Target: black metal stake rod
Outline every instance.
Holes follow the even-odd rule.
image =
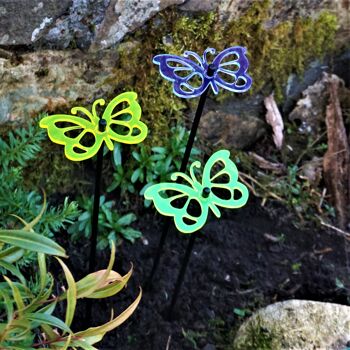
[[[189,138],[186,147],[180,168],[180,172],[185,172],[187,167],[191,152],[197,132],[197,131],[202,114],[206,100],[208,92],[208,87],[202,94],[199,101],[192,126]],[[156,254],[151,271],[146,283],[145,288],[147,291],[152,285],[152,281],[158,267],[160,259],[167,236],[171,225],[172,219],[168,218],[165,223],[160,239]],[[207,76],[212,77],[217,69],[214,65],[210,64],[207,71]]]
[[[89,268],[88,272],[91,273],[95,270],[96,258],[96,250],[98,230],[98,221],[100,205],[100,198],[101,180],[103,160],[103,147],[102,145],[97,154],[97,159],[95,173],[94,199],[91,225],[90,250],[89,263]],[[92,308],[91,299],[88,299],[87,303],[86,314],[86,320],[89,324],[91,321],[91,312]],[[106,128],[107,122],[103,119],[99,119],[99,131],[103,132]]]
[[[184,258],[183,259],[175,286],[173,294],[171,299],[171,303],[167,314],[167,318],[170,322],[172,319],[173,311],[177,301],[184,279],[185,275],[193,248],[195,240],[195,239],[198,234],[199,233],[195,232],[190,235],[190,236],[188,244],[186,249]],[[203,189],[202,196],[203,198],[207,198],[211,192],[210,188],[206,187]]]

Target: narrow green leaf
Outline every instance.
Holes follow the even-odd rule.
[[[57,339],[58,336],[57,333],[55,333],[51,326],[46,324],[41,323],[40,326],[42,329],[48,340],[52,341],[53,340]]]
[[[152,151],[159,154],[164,154],[166,153],[166,149],[163,147],[152,147]]]
[[[38,264],[39,268],[40,284],[40,293],[43,291],[47,283],[47,274],[46,261],[45,254],[41,253],[38,253]]]
[[[115,166],[121,165],[122,164],[121,149],[121,144],[119,143],[115,143],[113,153],[113,158]]]
[[[119,275],[118,278],[111,279],[111,281],[107,280],[106,286],[100,288],[90,295],[89,298],[94,298],[99,299],[109,297],[114,295],[124,288],[131,276],[133,271],[133,267],[131,267],[131,268],[127,274],[123,276],[123,277],[116,273],[114,274]]]
[[[73,339],[75,340],[71,340],[69,344],[70,348],[75,349],[80,349],[80,348],[84,350],[99,350],[83,340]],[[58,341],[60,342],[54,342],[50,344],[54,345],[59,346],[59,349],[61,350],[65,343],[62,341]],[[102,339],[100,339],[96,341],[100,341]]]
[[[89,295],[104,285],[111,272],[114,263],[115,257],[115,245],[113,241],[111,241],[111,253],[110,260],[108,266],[106,270],[102,270],[89,274],[76,283],[77,293],[77,299],[85,297],[89,297]],[[61,300],[65,299],[67,296],[67,292],[65,292],[58,298]]]
[[[75,334],[76,337],[82,337],[87,342],[92,345],[97,342],[95,338],[97,336],[99,338],[104,336],[108,332],[114,329],[127,320],[136,309],[141,299],[142,295],[141,289],[138,296],[132,304],[123,312],[118,316],[110,321],[100,326],[96,327],[91,327],[86,330],[76,333]]]
[[[8,263],[4,261],[0,260],[0,266],[11,272],[12,274],[18,278],[23,285],[26,285],[26,280],[22,274],[17,267],[12,264]]]
[[[6,291],[0,289],[0,294],[2,297],[3,298],[6,309],[7,318],[7,322],[10,323],[13,318],[13,303],[12,299]]]
[[[141,157],[140,154],[135,151],[134,152],[133,150],[132,155],[136,161],[140,162],[141,161]]]
[[[11,331],[8,336],[7,334],[6,340],[9,341],[20,342],[18,341],[24,340],[28,338],[28,334],[30,331],[30,323],[28,319],[13,319],[11,323]]]
[[[12,291],[13,297],[17,306],[18,312],[20,316],[25,306],[23,300],[17,287],[7,276],[3,276],[3,277],[9,285],[10,286]]]
[[[67,303],[66,314],[65,323],[69,326],[71,325],[75,312],[76,305],[77,301],[77,287],[74,279],[72,274],[68,268],[63,262],[60,258],[56,258],[62,267],[64,271],[68,286],[67,293]]]
[[[48,314],[36,313],[25,313],[26,319],[36,322],[40,322],[42,324],[47,324],[51,326],[56,327],[65,331],[65,332],[72,333],[70,329],[63,321],[56,317]]]
[[[127,214],[122,216],[117,222],[118,225],[124,226],[129,225],[136,220],[136,215],[133,213],[129,213]]]
[[[63,257],[66,257],[65,250],[52,240],[44,236],[38,234],[34,232],[29,232],[22,230],[0,230],[0,241],[10,244],[17,247],[32,251],[39,252],[51,255],[55,255]]]
[[[141,174],[141,170],[142,172],[141,168],[137,168],[133,173],[131,177],[131,182],[134,183],[137,181]]]
[[[24,250],[22,248],[14,247],[10,247],[1,251],[0,252],[0,260],[2,260],[8,263],[13,263],[20,259],[23,255],[24,254]]]

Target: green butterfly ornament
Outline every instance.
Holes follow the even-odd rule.
[[[147,188],[144,194],[145,198],[153,201],[157,211],[163,215],[174,217],[174,221],[178,230],[183,233],[191,233],[196,231],[203,227],[207,220],[209,209],[214,213],[217,218],[220,218],[221,214],[218,207],[233,209],[240,208],[246,204],[249,196],[248,188],[238,180],[238,171],[236,166],[230,158],[230,152],[227,150],[220,150],[213,154],[205,164],[202,175],[202,183],[198,181],[195,172],[195,168],[201,168],[201,163],[198,161],[193,162],[190,167],[190,176],[180,172],[172,173],[171,178],[172,182],[161,183],[153,185]],[[199,208],[199,212],[194,214],[189,212],[190,201],[198,202]],[[187,184],[176,183],[178,178],[182,178]],[[175,201],[184,203],[179,208]],[[235,194],[236,190],[240,194],[239,199]]]
[[[102,117],[98,117],[96,109],[98,105],[105,106],[105,99],[99,99],[93,102],[91,113],[88,109],[82,107],[75,107],[71,109],[71,115],[65,114],[60,114],[44,117],[39,124],[41,128],[46,128],[50,139],[55,143],[63,145],[66,157],[73,161],[81,161],[93,157],[103,145],[105,143],[111,152],[114,147],[113,141],[128,144],[134,144],[142,142],[146,138],[148,130],[146,125],[140,120],[141,116],[141,108],[137,100],[137,94],[134,92],[124,92],[113,99],[105,108]],[[77,116],[78,112],[82,113],[84,117]],[[92,141],[92,144],[87,144],[86,139]]]

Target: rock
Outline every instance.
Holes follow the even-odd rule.
[[[141,26],[154,15],[170,6],[177,6],[181,10],[189,12],[203,12],[216,11],[223,23],[238,18],[253,4],[255,0],[127,0],[45,0],[41,1],[19,0],[9,0],[0,2],[0,27],[2,31],[0,35],[0,46],[17,48],[17,46],[41,49],[41,48],[64,49],[68,47],[79,48],[85,50],[91,47],[94,50],[108,48],[123,40],[125,36]],[[265,26],[270,27],[299,15],[303,16],[314,15],[327,8],[337,14],[340,25],[339,35],[344,43],[349,39],[348,23],[349,19],[348,10],[348,1],[340,0],[321,0],[295,1],[273,0],[271,4],[271,16],[266,19]]]
[[[257,96],[243,99],[235,98],[229,98],[223,103],[219,105],[208,99],[208,111],[202,116],[199,131],[200,138],[204,140],[208,143],[216,146],[220,145],[229,149],[244,149],[254,144],[265,132],[265,127],[266,123],[257,116],[263,114],[263,109],[262,96]]]
[[[348,37],[349,34],[347,29],[349,21],[349,5],[348,1],[338,0],[329,1],[325,0],[291,1],[279,0],[270,1],[271,13],[270,17],[266,20],[265,25],[269,27],[273,26],[283,21],[295,18],[297,16],[305,17],[319,12],[326,9],[332,11],[337,14],[340,24],[340,28],[343,28],[344,32],[342,35]],[[187,0],[184,4],[179,6],[179,9],[190,12],[217,11],[220,18],[224,21],[229,21],[240,17],[257,0]]]
[[[36,46],[39,47],[62,49],[66,48],[70,46],[74,48],[76,47],[86,51],[89,48],[95,36],[95,33],[101,23],[104,19],[109,0],[73,0],[69,8],[66,13],[56,18],[46,30],[43,30],[40,34],[39,38],[35,38]]]
[[[15,0],[9,1],[1,1],[0,6],[0,26],[1,30],[0,39],[0,45],[8,46],[31,45],[40,34],[41,31],[53,22],[55,18],[60,17],[69,7],[71,0],[63,0],[57,1],[51,0],[49,1]]]
[[[319,134],[321,127],[321,123],[323,123],[325,118],[325,111],[328,97],[327,86],[327,76],[325,73],[322,78],[317,81],[312,85],[306,88],[302,93],[302,97],[297,103],[297,104],[289,116],[289,120],[293,121],[297,121],[300,123],[299,130],[302,133],[315,135]]]
[[[98,97],[109,97],[116,87],[116,81],[112,79],[114,63],[117,59],[117,53],[113,50],[105,50],[102,54],[98,53],[86,55],[79,50],[65,51],[54,51],[46,50],[22,55],[20,63],[15,63],[8,59],[0,59],[0,123],[9,120],[22,120],[28,116],[34,116],[43,111],[51,112],[66,107],[66,112],[80,101],[86,104]]]
[[[141,26],[149,19],[160,11],[172,5],[182,4],[185,0],[145,0],[141,1],[137,0],[131,0],[127,1],[123,0],[112,0],[109,5],[106,12],[105,17],[99,28],[93,45],[93,49],[104,48],[109,47],[121,41],[127,33],[129,33]]]
[[[233,348],[236,350],[253,350],[262,349],[285,350],[343,350],[350,339],[350,307],[336,304],[299,300],[290,300],[284,302],[276,303],[258,311],[241,326],[236,335]]]
[[[247,116],[243,117],[233,113],[226,113],[222,111],[210,111],[202,117],[199,129],[200,137],[207,143],[217,146],[219,145],[229,149],[243,149],[252,145],[257,139],[261,137],[264,132],[264,123],[258,118],[254,116]]]
[[[194,12],[198,12],[207,11],[205,12],[212,11],[217,10],[217,9],[220,5],[221,1],[211,0],[189,0],[184,3],[184,4],[179,6],[179,9],[185,11]]]
[[[328,101],[329,95],[327,88],[329,84],[329,76],[327,73],[323,73],[321,77],[313,84],[307,87],[302,93],[302,98],[297,103],[295,107],[289,115],[289,120],[296,121],[300,124],[299,131],[305,134],[310,134],[316,137],[320,135],[324,127],[324,123],[326,112],[326,106]],[[343,110],[348,110],[350,102],[350,90],[346,88],[343,80],[334,74],[335,75],[330,75],[339,82],[339,96]]]
[[[322,78],[322,73],[328,70],[328,65],[316,60],[311,63],[305,70],[301,77],[295,74],[291,74],[288,79],[285,93],[285,97],[284,102],[282,108],[283,114],[288,114],[292,111],[296,104],[299,100],[302,94],[307,88],[315,83]]]

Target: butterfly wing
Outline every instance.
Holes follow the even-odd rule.
[[[214,58],[213,64],[218,67],[215,76],[215,83],[220,86],[230,91],[235,92],[245,92],[251,87],[252,81],[251,77],[247,73],[249,63],[245,53],[246,53],[246,49],[244,47],[236,46],[224,50]]]
[[[77,116],[61,114],[49,116],[42,118],[39,124],[41,128],[47,128],[48,135],[52,142],[63,145],[65,146],[64,150],[67,158],[73,161],[81,161],[93,157],[98,151],[102,144],[103,140],[102,134],[98,132],[98,120],[91,115],[88,115],[90,120],[85,119]],[[83,144],[87,137],[94,137],[95,141],[92,146],[87,146]],[[71,136],[72,132],[76,135]],[[73,114],[74,109],[72,109]]]
[[[106,131],[109,138],[115,141],[128,144],[134,144],[142,142],[146,138],[148,130],[147,126],[140,120],[141,116],[141,108],[137,100],[137,94],[134,92],[125,92],[116,97],[107,105],[102,118],[107,121],[107,126]],[[127,120],[123,120],[122,116],[128,116]],[[127,106],[125,108],[119,109],[123,107],[123,103]]]
[[[248,189],[243,183],[239,182],[238,175],[238,171],[236,166],[230,158],[230,152],[227,150],[221,150],[216,152],[210,157],[205,166],[203,172],[203,181],[202,183],[203,187],[209,187],[211,191],[209,198],[211,208],[216,216],[221,216],[217,214],[218,210],[215,205],[233,209],[243,207],[247,202],[249,195]],[[235,191],[239,191],[240,197],[236,199]],[[215,168],[219,168],[218,172]]]
[[[152,62],[160,66],[159,67],[160,73],[162,77],[172,82],[173,82],[173,91],[176,96],[183,98],[192,98],[201,95],[208,86],[210,79],[204,74],[205,70],[202,63],[199,60],[198,64],[189,58],[167,54],[162,54],[154,57]],[[190,81],[196,77],[200,77],[201,82],[198,86],[192,85],[194,84]],[[195,54],[191,52],[187,52],[187,55]],[[199,57],[196,54],[195,57]]]
[[[150,186],[144,193],[145,198],[153,201],[157,211],[163,215],[174,217],[175,224],[178,230],[183,233],[191,233],[196,231],[203,227],[207,219],[208,211],[208,204],[199,197],[197,192],[191,187],[186,185],[174,183],[161,183]],[[196,201],[200,206],[201,210],[198,216],[191,215],[189,212],[189,207],[192,200]],[[174,202],[180,199],[185,199],[185,203],[181,208],[176,207]],[[166,196],[167,191],[171,191],[171,196]]]

